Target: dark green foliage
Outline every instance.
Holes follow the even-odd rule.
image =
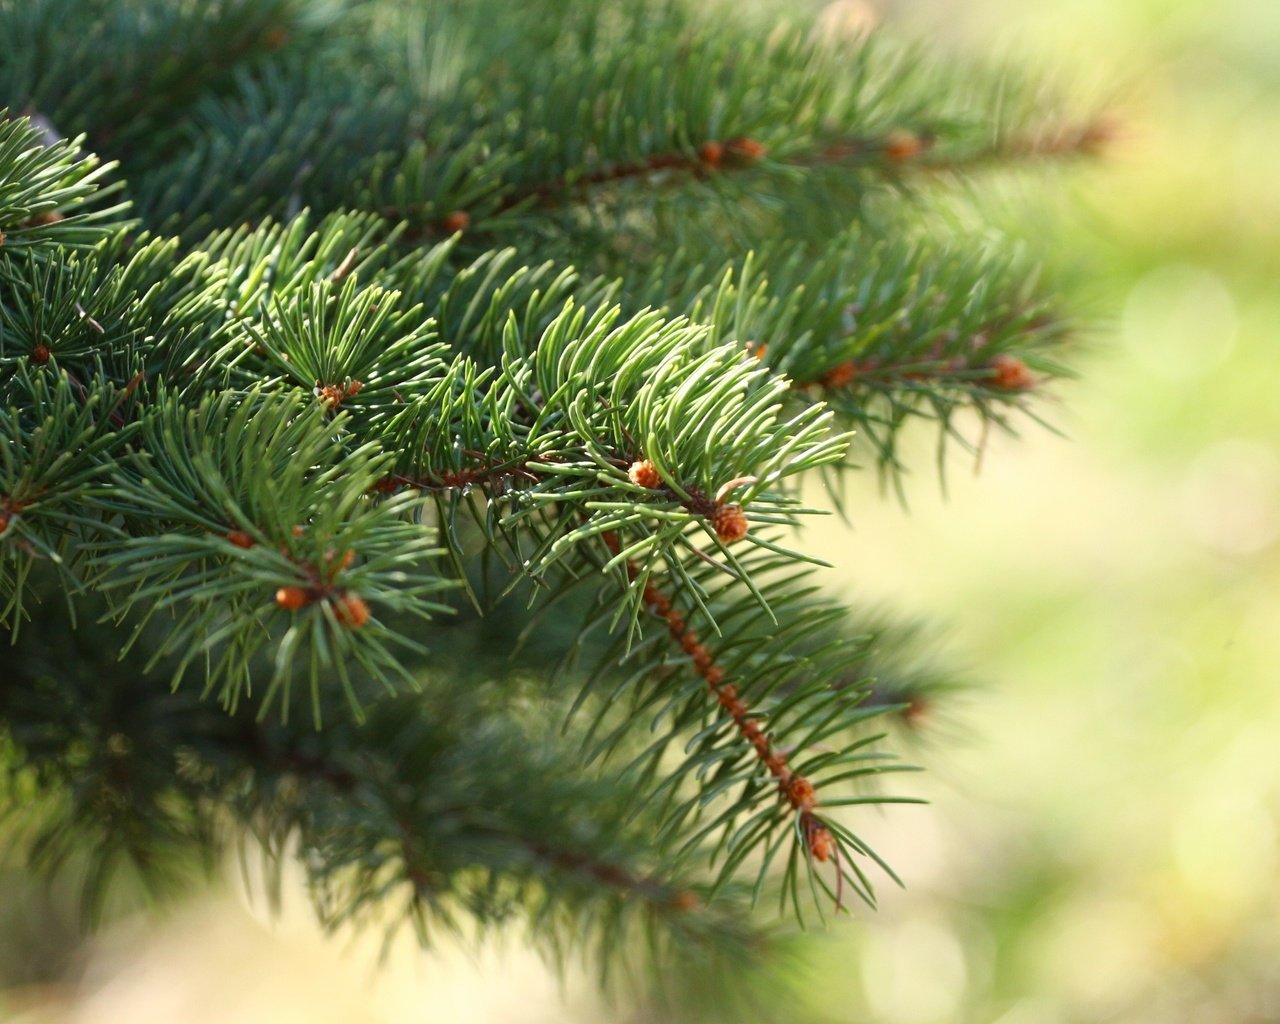
[[[880,723],[946,690],[944,675],[882,669],[910,662],[914,639],[824,598],[816,559],[796,549],[803,479],[872,459],[897,474],[899,427],[925,415],[953,434],[961,411],[1001,424],[1058,369],[1064,320],[1029,268],[1003,242],[925,231],[926,184],[1070,146],[978,73],[936,66],[877,41],[819,41],[807,25],[781,31],[680,4],[74,0],[0,0],[0,103],[36,116],[0,118],[0,606],[16,640],[0,684],[4,802],[22,805],[23,853],[37,869],[78,863],[91,906],[121,874],[167,889],[247,836],[277,858],[296,842],[324,919],[337,923],[395,903],[420,931],[523,917],[557,954],[594,941],[602,964],[641,937],[655,957],[744,965],[768,945],[746,908],[768,894],[800,919],[873,896],[884,865],[837,809],[900,799],[875,785],[894,765]]]

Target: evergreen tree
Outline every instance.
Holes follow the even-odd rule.
[[[897,480],[901,430],[921,418],[963,442],[962,422],[1003,425],[1055,376],[1070,322],[1007,238],[955,228],[958,185],[1006,165],[1091,152],[1104,138],[1097,119],[1073,119],[1033,84],[871,41],[681,3],[574,0],[0,0],[0,544],[0,605],[14,644],[0,667],[0,802],[31,866],[77,877],[92,915],[130,892],[181,889],[240,841],[302,860],[321,916],[333,923],[394,909],[422,932],[522,918],[555,954],[593,945],[606,966],[637,937],[690,963],[741,962],[768,949],[772,902],[801,922],[874,898],[875,876],[894,873],[858,836],[858,806],[904,800],[878,778],[893,771],[893,722],[912,724],[947,679],[913,667],[920,635],[842,605],[798,531],[813,496],[838,507],[844,473],[868,465]]]

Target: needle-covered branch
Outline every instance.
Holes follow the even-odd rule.
[[[961,409],[995,422],[1034,404],[1055,376],[1071,318],[1010,241],[938,230],[926,213],[937,191],[997,168],[1096,150],[1107,130],[1010,79],[869,39],[822,38],[809,24],[775,27],[682,0],[541,0],[516,6],[500,0],[216,0],[0,0],[0,106],[0,146],[0,618],[15,638],[0,684],[0,812],[23,807],[24,848],[40,869],[79,870],[91,906],[127,875],[175,887],[248,835],[274,859],[296,849],[325,922],[408,919],[423,935],[524,918],[556,958],[587,945],[604,964],[643,944],[650,962],[751,964],[766,946],[746,907],[775,897],[794,918],[875,899],[872,874],[893,871],[858,837],[858,808],[908,800],[880,790],[900,721],[919,730],[949,690],[949,673],[914,667],[915,636],[867,622],[827,596],[820,549],[797,528],[823,498],[804,481],[859,462],[859,444],[897,470],[900,431],[924,417],[951,431]]]

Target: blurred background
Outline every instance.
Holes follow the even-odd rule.
[[[924,728],[913,757],[930,771],[909,781],[933,806],[864,814],[858,826],[909,883],[906,891],[884,889],[879,913],[862,913],[802,947],[795,1022],[1070,1024],[1089,1022],[1280,1022],[1280,313],[1280,4],[1272,0],[904,0],[823,4],[834,25],[889,21],[938,44],[1018,59],[1113,102],[1123,132],[1103,164],[994,188],[985,209],[1035,248],[1097,319],[1074,361],[1081,379],[1061,386],[1045,412],[1060,436],[1027,421],[1020,439],[992,436],[980,465],[956,452],[945,496],[928,469],[933,436],[923,431],[906,513],[866,473],[852,497],[854,531],[811,532],[813,546],[836,555],[850,597],[928,613],[949,626],[947,657],[968,666],[976,687]],[[0,963],[38,964],[40,970],[0,972],[0,1020],[37,1024],[81,1022],[528,1022],[621,1019],[593,1001],[587,980],[556,981],[515,937],[424,956],[408,940],[382,952],[378,935],[323,937],[287,884],[279,915],[229,871],[225,889],[73,944],[74,909],[0,875]],[[47,949],[6,949],[19,919],[47,920]]]

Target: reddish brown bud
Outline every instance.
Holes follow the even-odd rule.
[[[807,811],[812,809],[816,801],[816,791],[810,780],[798,775],[791,778],[786,786],[786,797],[793,807],[802,811]]]
[[[638,486],[648,489],[656,489],[662,486],[662,478],[654,463],[650,460],[644,459],[635,462],[628,468],[628,476],[632,482]]]
[[[689,890],[680,890],[673,895],[671,899],[671,906],[678,910],[688,912],[696,909],[701,905],[701,901],[697,895]]]
[[[762,158],[767,152],[766,147],[757,140],[747,137],[743,137],[727,141],[725,148],[726,152],[741,161],[754,162]]]
[[[716,509],[711,518],[713,529],[723,543],[732,543],[746,536],[749,530],[749,523],[740,505],[735,503],[721,505]]]
[[[442,219],[441,225],[446,232],[450,234],[464,231],[471,225],[471,218],[468,212],[464,210],[454,210]]]
[[[724,156],[724,145],[714,140],[708,140],[699,147],[699,156],[703,163],[711,167],[716,167],[720,165]]]
[[[340,406],[346,392],[340,385],[322,385],[314,388],[314,394],[323,406],[330,410],[335,410]]]
[[[929,700],[921,696],[913,696],[909,700],[906,707],[901,712],[902,719],[909,727],[916,728],[927,718],[930,708]]]
[[[850,383],[857,377],[858,369],[853,361],[846,361],[825,372],[820,379],[822,384],[828,387],[841,387]]]
[[[286,28],[277,25],[269,28],[265,31],[262,37],[262,43],[265,48],[269,50],[277,50],[284,46],[288,38],[288,32]]]
[[[371,616],[368,606],[360,596],[350,591],[344,591],[334,600],[332,605],[335,617],[341,624],[354,628],[359,628],[366,624]]]
[[[247,549],[252,548],[255,542],[249,534],[243,531],[237,530],[229,531],[224,538],[230,543],[238,548]]]
[[[835,847],[833,836],[825,826],[819,824],[812,828],[807,835],[807,840],[810,852],[815,859],[821,862],[825,862],[831,858]]]
[[[9,512],[5,510],[0,510],[0,535],[3,535],[7,530],[11,521],[11,516]]]
[[[300,610],[311,602],[311,597],[307,590],[296,586],[280,587],[276,592],[275,599],[277,605],[290,611]]]
[[[885,138],[884,147],[885,157],[894,162],[905,162],[915,158],[922,154],[926,148],[924,140],[918,135],[913,132],[905,130],[894,130]]]
[[[32,362],[38,365],[46,365],[51,357],[51,351],[44,343],[37,343],[33,348],[30,354],[30,358]]]
[[[992,386],[1004,390],[1024,390],[1034,386],[1035,380],[1030,370],[1022,360],[1010,355],[1003,354],[996,357],[991,364],[994,371]]]

